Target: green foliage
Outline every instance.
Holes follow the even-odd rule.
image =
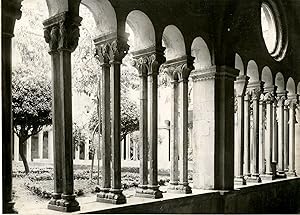
[[[52,121],[51,108],[52,103],[51,92],[51,85],[49,80],[45,76],[37,74],[32,71],[26,70],[13,70],[12,89],[12,100],[13,120],[14,130],[20,138],[25,140],[32,135],[36,134],[41,130],[44,125],[50,125]]]

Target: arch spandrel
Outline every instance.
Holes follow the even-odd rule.
[[[286,89],[287,90],[289,95],[294,95],[296,92],[296,86],[294,81],[293,78],[290,77],[287,82]]]
[[[68,1],[64,0],[46,0],[48,8],[49,16],[50,17],[63,12],[68,11],[69,7],[68,9]]]
[[[166,48],[165,54],[166,56],[166,61],[178,58],[186,55],[186,50],[185,45],[184,38],[181,32],[176,26],[172,25],[168,25],[164,30],[163,35],[163,46],[167,47]]]
[[[255,82],[259,81],[259,76],[258,67],[255,61],[254,60],[251,60],[248,62],[246,74],[250,79],[249,80],[249,82]]]
[[[126,25],[125,30],[130,36],[129,41],[133,44],[130,44],[131,48],[133,48],[129,51],[136,51],[145,49],[151,47],[155,45],[155,32],[154,27],[150,19],[144,12],[137,10],[132,10],[128,15],[126,19]]]
[[[275,80],[275,84],[277,87],[277,92],[280,92],[285,91],[285,84],[284,77],[282,73],[278,72],[276,75]]]
[[[206,43],[201,37],[198,37],[194,39],[191,47],[191,55],[196,58],[194,60],[194,64],[195,70],[197,70],[206,69],[212,66],[212,64],[211,55],[208,47]]]
[[[265,66],[262,71],[262,81],[264,82],[264,86],[266,87],[270,87],[273,86],[273,78],[271,70],[268,66]]]
[[[239,54],[236,53],[235,56],[235,69],[238,69],[240,71],[239,74],[240,76],[245,75],[244,66],[243,61]]]

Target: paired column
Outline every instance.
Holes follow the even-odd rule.
[[[288,172],[289,156],[289,104],[290,102],[287,98],[284,103],[284,172]]]
[[[293,177],[298,176],[296,175],[295,164],[295,125],[296,121],[295,119],[296,115],[295,108],[296,110],[297,100],[297,95],[290,95],[288,96],[289,104],[289,161],[288,172],[288,176]]]
[[[117,33],[113,33],[98,38],[94,40],[97,50],[96,54],[102,63],[103,87],[103,120],[102,131],[103,139],[102,158],[103,182],[101,192],[97,196],[97,201],[118,204],[126,203],[126,199],[122,192],[121,185],[121,146],[120,144],[121,140],[120,136],[121,128],[121,115],[120,117],[121,109],[120,102],[121,98],[120,93],[120,78],[121,72],[120,68],[122,60],[127,53],[129,47],[127,44],[127,39],[128,35],[118,35]],[[110,120],[110,115],[109,111],[111,107],[111,123]],[[109,128],[111,128],[111,141],[110,138]],[[112,160],[111,169],[110,168],[110,159]],[[111,93],[109,89],[111,83]],[[110,103],[110,98],[111,100],[111,106]]]
[[[245,151],[244,156],[244,166],[245,164],[244,176],[249,177],[251,176],[251,172],[250,169],[251,165],[250,158],[250,137],[250,101],[251,97],[249,89],[247,89],[247,90],[244,97],[244,138],[244,147]]]
[[[53,98],[53,123],[54,155],[54,192],[48,206],[49,209],[57,210],[67,212],[77,211],[80,210],[79,204],[75,198],[74,192],[73,169],[72,135],[72,104],[71,75],[71,54],[77,46],[79,37],[79,27],[82,17],[74,16],[68,12],[62,12],[44,21],[44,36],[47,43],[49,43],[52,62]]]
[[[277,102],[278,108],[277,107],[278,125],[278,171],[278,176],[282,176],[283,177],[285,176],[284,169],[284,141],[285,137],[284,130],[284,105],[286,98],[285,92],[278,92],[277,94],[277,98],[278,104]]]
[[[12,197],[12,148],[13,140],[12,111],[12,80],[11,82],[12,74],[12,40],[14,27],[16,20],[21,18],[21,2],[16,0],[3,0],[2,3],[2,50],[1,48],[2,54],[1,89],[0,93],[1,95],[1,113],[2,118],[1,125],[1,131],[2,151],[2,191],[3,195],[2,197],[3,213],[15,213],[14,207],[14,203]]]
[[[266,120],[265,141],[265,150],[266,168],[265,175],[262,177],[265,179],[275,179],[274,174],[272,168],[272,164],[273,144],[273,116],[273,112],[274,92],[274,87],[270,87],[270,88],[265,89],[265,93],[264,100],[266,104]]]
[[[238,76],[236,81],[234,83],[234,87],[236,91],[237,107],[237,130],[235,148],[236,146],[236,163],[235,161],[236,169],[235,184],[243,185],[247,184],[243,174],[244,170],[244,144],[245,134],[244,125],[245,127],[244,120],[244,99],[246,87],[248,83],[249,78],[246,76]]]
[[[252,148],[252,154],[253,168],[251,176],[252,177],[247,180],[255,182],[261,182],[261,180],[259,172],[259,122],[260,124],[259,117],[259,103],[262,90],[261,91],[262,82],[258,81],[259,82],[253,82],[248,84],[248,87],[251,92],[252,101],[253,117],[253,130],[250,147]]]
[[[259,102],[259,151],[259,171],[260,175],[264,175],[266,171],[265,164],[265,107],[264,96],[265,95],[261,94]]]

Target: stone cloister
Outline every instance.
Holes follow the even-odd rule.
[[[300,33],[297,28],[300,16],[296,14],[300,4],[293,1],[269,0],[247,2],[242,0],[204,1],[188,0],[145,1],[128,0],[124,1],[112,0],[46,0],[50,17],[43,22],[45,42],[49,44],[49,53],[51,57],[53,95],[53,136],[54,192],[47,209],[68,212],[80,211],[81,209],[74,193],[72,137],[71,53],[76,49],[80,35],[79,28],[82,19],[79,15],[79,8],[82,3],[92,12],[97,26],[97,37],[93,40],[96,48],[95,56],[100,63],[99,72],[103,79],[102,88],[103,95],[102,104],[102,180],[101,191],[95,197],[96,204],[128,204],[121,187],[120,104],[122,100],[120,93],[120,76],[122,60],[129,52],[133,57],[133,65],[140,76],[140,98],[139,143],[140,153],[139,166],[140,182],[135,195],[142,199],[162,199],[143,209],[156,212],[169,212],[180,211],[180,201],[185,206],[182,212],[202,213],[207,211],[216,213],[257,211],[250,209],[252,202],[245,197],[244,210],[237,203],[240,196],[250,195],[253,190],[258,193],[266,193],[273,189],[285,189],[289,195],[274,197],[280,199],[293,198],[293,208],[298,206],[300,181],[296,173],[300,171],[300,114],[299,109],[300,81],[299,41]],[[15,209],[12,197],[12,146],[13,142],[11,82],[12,66],[12,51],[11,47],[15,23],[22,18],[21,9],[21,0],[3,0],[2,5],[2,48],[1,103],[2,178],[3,212],[10,213]],[[170,140],[170,183],[166,194],[162,192],[158,184],[158,111],[171,111]],[[158,110],[158,75],[165,72],[170,78],[172,89],[170,110]],[[192,132],[193,166],[188,165],[188,83],[193,85],[193,128]],[[268,31],[275,30],[276,37],[271,45],[265,43],[265,29],[262,30],[261,15],[263,11],[268,24]],[[202,198],[199,190],[213,190],[219,193],[207,199],[217,201],[209,207]],[[128,24],[135,36],[134,44],[128,45]],[[115,212],[142,211],[140,204],[135,207],[131,205],[132,209],[116,210]],[[181,199],[164,199],[169,193],[180,194]],[[189,185],[188,170],[193,170],[193,184]],[[261,196],[253,198],[260,202],[267,201]],[[286,207],[277,200],[275,208]],[[254,185],[266,183],[266,188]]]

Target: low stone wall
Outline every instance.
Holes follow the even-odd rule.
[[[242,188],[226,192],[218,192],[214,191],[206,193],[186,195],[181,197],[170,199],[153,200],[152,202],[148,202],[135,204],[130,204],[99,211],[93,211],[90,213],[103,213],[107,214],[116,213],[131,213],[129,214],[138,213],[167,213],[171,214],[194,213],[221,213],[219,214],[228,213],[297,213],[300,208],[300,178],[280,180],[267,183],[244,186]]]

